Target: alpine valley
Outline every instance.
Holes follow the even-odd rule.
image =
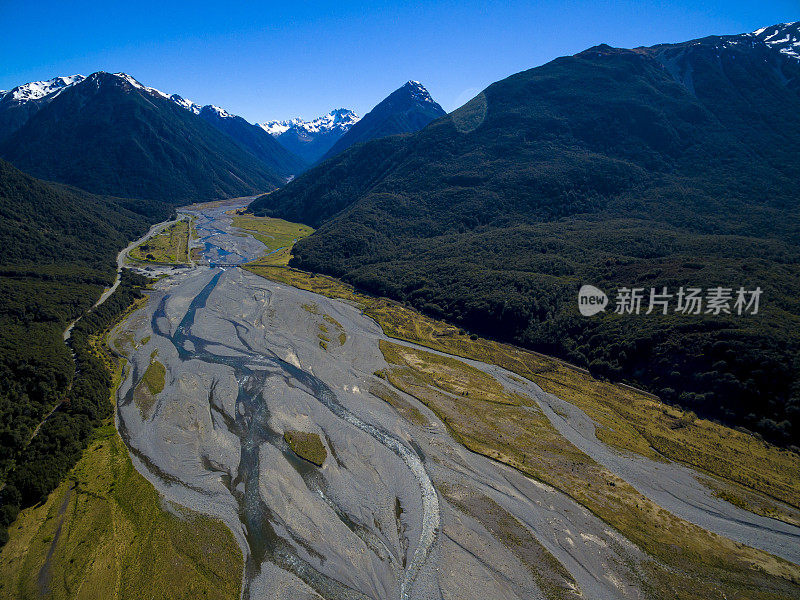
[[[799,444],[800,393],[799,275],[800,208],[796,186],[800,173],[800,156],[793,149],[800,136],[800,61],[786,41],[800,38],[797,23],[746,34],[629,50],[599,46],[498,81],[460,109],[414,135],[377,140],[348,150],[250,206],[254,213],[304,222],[319,228],[315,235],[298,243],[292,265],[338,276],[364,289],[405,301],[433,316],[448,319],[462,327],[553,354],[590,369],[593,374],[639,385],[700,414],[753,429],[781,444]],[[608,290],[624,287],[698,287],[760,285],[768,299],[759,318],[655,315],[635,320],[611,313],[589,321],[576,313],[575,296],[582,282]]]
[[[0,598],[16,599],[601,600],[794,600],[800,593],[800,23],[782,23],[750,32],[628,49],[601,44],[500,79],[448,114],[418,80],[404,82],[366,112],[337,108],[317,118],[250,122],[226,109],[157,90],[123,72],[60,76],[0,91]],[[289,96],[272,80],[280,54],[258,57],[250,23],[240,29],[242,65],[272,61],[262,91]],[[593,315],[579,302],[591,288]],[[264,29],[279,40],[278,17]]]

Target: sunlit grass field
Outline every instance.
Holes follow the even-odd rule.
[[[289,248],[297,241],[313,233],[314,229],[309,226],[269,217],[257,217],[250,215],[233,215],[233,225],[252,234],[257,239],[263,243],[271,252],[283,248]]]
[[[191,222],[187,220],[181,220],[153,236],[129,252],[129,257],[134,260],[146,262],[184,264],[189,262],[189,243],[193,230]]]

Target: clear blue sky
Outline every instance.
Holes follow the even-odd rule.
[[[312,118],[337,107],[349,107],[362,114],[408,79],[420,80],[448,112],[494,81],[602,42],[622,47],[681,41],[711,34],[741,33],[779,22],[800,20],[800,0],[636,1],[575,0],[495,3],[469,1],[373,2],[256,2],[233,6],[225,2],[99,2],[36,0],[0,1],[0,90],[26,82],[77,73],[87,74],[99,70],[128,72],[145,84],[205,104],[216,104],[253,122],[294,117]]]

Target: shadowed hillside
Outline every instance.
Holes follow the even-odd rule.
[[[353,145],[393,135],[418,131],[435,119],[444,115],[445,111],[432,98],[426,89],[419,82],[409,81],[383,100],[339,138],[320,160],[325,160],[335,156]]]
[[[21,127],[0,145],[0,155],[19,168],[39,178],[74,185],[94,193],[144,199],[155,199],[177,204],[206,199],[242,196],[270,190],[283,183],[286,179],[215,127],[169,99],[149,90],[127,75],[99,72],[67,88],[41,108]]]
[[[281,190],[252,203],[254,213],[301,220],[319,229],[295,247],[295,265],[336,275],[371,291],[395,297],[468,328],[558,355],[591,368],[595,374],[636,383],[700,413],[752,428],[781,443],[797,443],[800,402],[800,368],[796,358],[800,342],[800,213],[796,185],[800,172],[800,62],[748,34],[630,50],[599,46],[499,81],[461,108],[411,136],[374,141],[351,149],[306,173]],[[620,287],[740,287],[765,290],[759,315],[613,315],[612,310],[590,319],[577,315],[577,289],[588,282],[611,293]]]
[[[83,191],[38,181],[0,160],[0,366],[0,484],[6,484],[0,494],[0,543],[5,543],[5,527],[15,518],[18,505],[34,503],[51,491],[78,458],[93,428],[112,411],[108,401],[110,378],[103,364],[90,353],[86,340],[89,333],[104,327],[137,296],[136,286],[143,284],[142,277],[126,277],[117,292],[103,305],[81,321],[74,331],[72,344],[82,376],[74,381],[75,363],[61,336],[67,324],[93,305],[105,288],[115,279],[115,255],[129,241],[147,231],[148,219],[162,219],[170,215],[166,206],[151,202],[147,218],[124,208],[129,201],[94,196]],[[65,398],[70,401],[43,426],[32,442],[32,435],[47,413]]]

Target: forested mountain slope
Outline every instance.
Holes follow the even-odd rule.
[[[286,176],[276,172],[227,135],[197,115],[126,75],[98,72],[66,88],[36,112],[18,129],[0,144],[0,156],[24,171],[43,179],[74,185],[91,192],[132,198],[161,200],[176,204],[208,199],[248,195],[271,190],[284,183]]]
[[[95,196],[79,190],[39,181],[0,160],[0,484],[11,482],[0,494],[0,541],[20,502],[36,501],[41,493],[47,493],[77,458],[95,419],[109,412],[105,369],[92,372],[91,365],[84,365],[80,383],[71,393],[69,407],[40,431],[35,448],[28,445],[34,430],[51,408],[64,399],[74,373],[73,357],[61,338],[65,326],[91,306],[115,277],[115,256],[121,248],[147,230],[148,221],[169,217],[169,209],[161,203],[148,203],[148,218],[124,208],[129,201]],[[102,402],[93,396],[99,393]]]
[[[800,61],[748,34],[627,50],[602,45],[518,74],[492,85],[465,106],[413,135],[370,142],[352,149],[311,170],[274,194],[255,200],[253,211],[319,226],[318,232],[295,246],[295,265],[337,275],[376,293],[387,294],[475,330],[552,353],[590,367],[595,374],[633,382],[700,413],[757,430],[781,443],[797,443],[800,432],[800,212],[797,185],[800,175]],[[764,289],[758,315],[613,314],[614,291],[623,286],[646,288],[712,287]],[[586,282],[610,293],[612,305],[605,313],[588,319],[577,314],[577,290]]]
[[[200,110],[199,116],[225,134],[251,153],[262,162],[272,171],[286,178],[299,173],[307,167],[307,162],[291,152],[277,141],[261,127],[250,123],[241,117],[230,114],[216,106],[206,105]]]
[[[320,160],[325,160],[335,156],[350,147],[356,144],[393,135],[416,132],[437,118],[443,116],[446,112],[436,103],[422,84],[415,81],[409,81],[384,99],[339,138]]]

